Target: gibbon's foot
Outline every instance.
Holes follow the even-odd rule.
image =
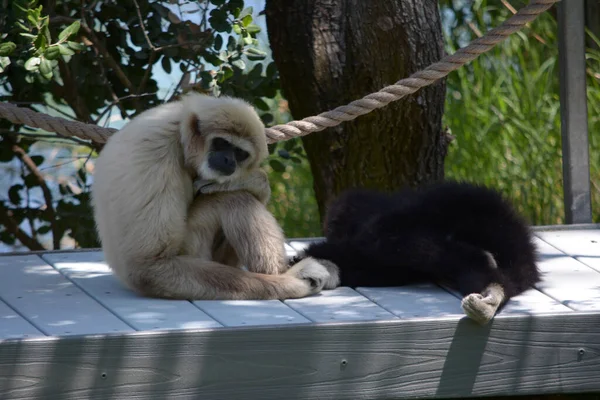
[[[320,292],[324,287],[332,285],[336,280],[340,281],[336,271],[331,270],[334,274],[333,276],[327,268],[317,260],[309,257],[302,260],[287,270],[285,274],[287,275],[291,275],[308,283],[310,290],[310,294],[315,294]]]
[[[334,263],[328,260],[320,259],[316,259],[312,258],[326,268],[329,273],[329,277],[324,285],[323,289],[328,290],[333,289],[339,286],[341,281],[340,276],[339,267]]]
[[[496,284],[492,284],[484,290],[483,294],[477,293],[473,293],[466,296],[462,299],[461,305],[466,315],[481,325],[487,324],[495,315],[499,306],[504,299],[504,291],[500,285]]]

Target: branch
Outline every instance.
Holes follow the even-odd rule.
[[[142,30],[145,38],[150,49],[154,52],[156,49],[154,45],[152,43],[146,31],[146,29],[141,12],[141,10],[137,1],[138,0],[133,0],[133,1],[140,24]]]
[[[47,207],[46,212],[50,221],[53,238],[53,247],[55,250],[60,248],[60,237],[58,237],[58,230],[56,224],[56,216],[52,201],[52,195],[43,176],[31,158],[21,147],[14,143],[12,150],[17,156],[27,167],[36,178],[42,190]]]
[[[136,92],[133,85],[114,58],[113,58],[92,29],[88,25],[83,15],[82,15],[80,28],[98,51],[109,68],[111,68],[115,73],[120,82],[132,93]],[[51,18],[50,23],[71,23],[77,20],[76,19],[63,16]]]
[[[66,63],[61,59],[58,59],[58,66],[63,81],[64,93],[64,98],[72,109],[73,109],[78,119],[86,123],[92,122],[91,114],[84,101],[81,97],[76,83],[74,81],[70,70]]]
[[[151,96],[156,94],[156,92],[152,93],[148,93],[138,94],[140,95],[133,94],[121,97],[121,98],[116,97],[116,94],[114,95],[113,100],[99,115],[94,124],[98,124],[103,117],[109,112],[112,107],[117,106],[118,106],[121,101],[124,100],[131,98],[135,98],[147,96]]]
[[[12,211],[6,207],[0,201],[0,222],[5,228],[8,232],[12,234],[25,246],[32,251],[46,250],[38,241],[32,238],[20,228],[16,220],[14,219]]]

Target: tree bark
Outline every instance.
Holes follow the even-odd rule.
[[[267,0],[265,10],[268,32],[274,60],[279,70],[283,91],[295,120],[311,116],[357,99],[391,84],[440,59],[443,55],[443,40],[437,1],[395,0]],[[313,173],[315,194],[322,218],[328,202],[344,189],[357,186],[392,190],[406,184],[414,187],[424,183],[443,179],[443,168],[449,137],[442,129],[441,123],[444,107],[445,81],[441,81],[406,98],[350,122],[304,137],[303,142]]]

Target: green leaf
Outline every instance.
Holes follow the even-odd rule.
[[[47,59],[46,58],[42,58],[39,66],[39,70],[42,76],[47,79],[51,79],[53,75],[52,70],[52,66],[51,62]]]
[[[266,58],[267,54],[264,52],[260,50],[253,47],[247,47],[244,52],[247,56],[249,60],[261,60],[265,58]]]
[[[64,44],[60,44],[57,46],[59,50],[59,53],[63,55],[70,56],[75,54],[75,52],[69,48],[69,46]]]
[[[245,17],[250,16],[250,18],[253,12],[253,7],[251,6],[243,9],[237,18],[243,20]]]
[[[61,32],[60,33],[58,37],[60,41],[64,41],[70,36],[75,34],[79,31],[80,27],[80,22],[81,21],[77,20],[70,25]]]
[[[16,21],[18,22],[15,22],[15,25],[21,29],[27,32],[29,32],[29,28],[20,22]]]
[[[223,79],[226,80],[232,77],[233,75],[233,70],[230,66],[226,65],[223,65],[222,68],[224,75]]]
[[[11,186],[8,192],[8,196],[11,203],[18,206],[19,205],[21,201],[20,190],[23,189],[23,185],[19,184],[18,184]]]
[[[34,16],[32,12],[34,10],[29,10],[27,17],[28,20],[32,25],[37,26],[38,24],[38,19]]]
[[[247,15],[241,19],[243,26],[246,27],[252,23],[253,19],[251,15]]]
[[[5,56],[1,57],[0,58],[0,73],[4,72],[4,71],[11,63],[10,59],[7,57],[3,57]]]
[[[46,49],[48,45],[47,37],[40,33],[41,34],[38,34],[34,42],[34,46],[39,52],[39,54],[42,54]]]
[[[251,45],[253,42],[252,37],[248,36],[244,37],[243,40],[244,44],[249,45]]]
[[[279,149],[278,152],[278,154],[281,158],[286,159],[290,159],[290,155],[289,152],[284,149]]]
[[[291,151],[294,147],[296,144],[294,140],[292,139],[293,140],[288,140],[284,142],[283,141],[283,146],[287,151]]]
[[[0,44],[0,56],[2,57],[10,55],[16,48],[17,47],[15,43],[11,42],[5,42]]]
[[[225,0],[210,0],[210,3],[214,5],[219,6],[223,5],[225,2]]]
[[[32,34],[26,33],[20,33],[21,36],[34,40],[35,40],[37,36]]]
[[[224,50],[219,52],[218,57],[221,61],[226,62],[228,61],[229,56],[229,52]]]
[[[259,98],[255,98],[253,103],[257,109],[264,111],[268,111],[270,107],[269,106],[263,99]]]
[[[260,26],[259,26],[255,24],[251,24],[247,26],[246,27],[246,31],[250,34],[255,34],[260,32],[261,30]]]
[[[265,113],[261,115],[261,119],[263,123],[263,124],[268,125],[272,123],[274,119],[273,115],[269,113]]]
[[[33,155],[35,156],[31,156],[32,161],[34,162],[36,166],[40,166],[44,161],[44,157],[40,155]]]
[[[240,25],[236,23],[236,24],[233,25],[233,31],[237,34],[241,34],[242,31]]]
[[[275,159],[271,159],[269,162],[269,164],[274,171],[280,173],[285,172],[285,165],[279,161]]]
[[[234,60],[231,64],[236,67],[240,69],[240,70],[244,70],[246,66],[245,62],[241,59]]]
[[[53,46],[48,48],[47,48],[45,52],[44,53],[44,57],[49,60],[53,60],[58,58],[60,56],[61,52],[59,46]]]
[[[24,66],[26,70],[30,71],[34,71],[38,70],[41,60],[39,57],[31,57],[25,62]]]
[[[161,60],[161,65],[164,71],[168,74],[170,74],[172,70],[172,66],[171,62],[169,58],[163,56]]]
[[[35,187],[40,186],[40,184],[36,176],[35,175],[30,173],[29,175],[25,176],[24,180],[25,185],[27,188],[31,188]]]
[[[221,48],[223,44],[223,37],[220,35],[218,34],[215,36],[214,45],[215,50],[219,51]],[[235,31],[235,27],[234,25],[234,29]]]
[[[302,160],[299,158],[295,157],[291,157],[290,160],[295,163],[297,164],[301,164]]]
[[[81,51],[86,49],[88,47],[84,45],[84,44],[72,41],[67,41],[67,43],[66,43],[70,49],[77,51]]]
[[[37,233],[41,235],[49,233],[51,230],[51,226],[49,225],[44,225],[39,228],[38,227]]]

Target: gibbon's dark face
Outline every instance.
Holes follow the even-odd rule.
[[[208,164],[209,168],[223,176],[230,176],[236,171],[238,164],[246,160],[249,156],[248,152],[234,145],[230,142],[223,138],[216,137],[211,141],[208,156]]]

